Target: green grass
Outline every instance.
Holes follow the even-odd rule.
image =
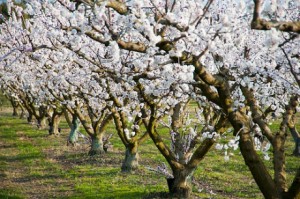
[[[148,166],[155,168],[165,160],[155,147],[150,139],[146,140],[140,148],[140,169],[130,174],[120,173],[121,164],[124,157],[124,148],[112,126],[109,126],[109,132],[115,132],[112,140],[115,151],[95,157],[88,157],[88,144],[75,147],[67,147],[66,142],[68,135],[67,125],[63,123],[65,129],[61,135],[57,137],[48,136],[47,130],[39,130],[35,127],[28,124],[24,120],[11,116],[11,112],[0,111],[0,198],[107,198],[157,198],[157,194],[168,191],[166,180],[163,176],[148,170]],[[245,165],[239,151],[228,151],[233,153],[228,162],[224,161],[223,153],[214,149],[209,152],[196,171],[194,176],[193,197],[198,198],[263,198],[248,169]],[[290,140],[287,145],[287,171],[289,183],[293,180],[292,178],[299,164],[299,159],[290,155],[295,144]],[[269,169],[272,170],[272,161],[266,163]],[[165,135],[168,132],[162,129]]]
[[[23,198],[19,190],[13,189],[4,189],[0,188],[0,198],[3,199],[19,199]]]

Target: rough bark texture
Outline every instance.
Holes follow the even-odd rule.
[[[68,144],[70,144],[74,146],[77,143],[78,139],[78,131],[80,122],[78,118],[74,115],[73,116],[71,126],[71,130],[69,134],[68,140]]]
[[[291,115],[292,115],[289,121],[288,122],[288,127],[295,143],[295,148],[293,152],[293,155],[298,156],[300,156],[300,136],[299,132],[298,132],[295,124],[296,124],[295,118],[295,114],[297,111],[296,107],[298,106],[298,98],[296,97],[292,98],[288,107],[292,113]]]
[[[246,164],[250,170],[252,174],[252,175],[259,187],[261,191],[266,199],[271,199],[280,198],[274,182],[273,181],[266,168],[262,161],[256,152],[253,143],[251,139],[252,139],[249,133],[244,133],[244,132],[240,134],[240,143],[239,141],[240,149]]]
[[[10,99],[11,104],[13,108],[13,114],[11,115],[16,116],[18,116],[18,103],[16,101],[12,99],[11,101]]]
[[[138,153],[138,145],[136,144],[131,144],[133,145],[128,145],[126,148],[125,154],[125,158],[122,164],[121,170],[123,171],[121,172],[130,172],[138,167],[139,164],[138,163],[139,156]]]
[[[59,124],[61,119],[61,115],[56,113],[53,113],[52,117],[49,120],[49,135],[59,135],[60,131],[59,133]]]
[[[300,199],[300,167],[299,167],[294,179],[291,186],[290,187],[287,193],[283,198],[286,199]]]
[[[15,116],[18,116],[18,112],[17,107],[13,106],[13,114],[11,115]]]
[[[192,192],[191,179],[193,175],[193,170],[190,170],[186,168],[182,169],[184,170],[173,170],[174,178],[167,179],[169,188],[169,190],[171,197],[180,198],[190,198],[191,192]]]
[[[229,85],[223,84],[218,91],[220,96],[223,101],[223,106],[228,114],[230,122],[235,130],[234,132],[235,136],[237,134],[240,136],[239,145],[243,158],[251,173],[258,186],[265,198],[270,199],[280,198],[278,190],[277,190],[274,182],[265,165],[255,150],[254,145],[252,138],[250,134],[250,124],[251,122],[246,114],[246,112],[242,110],[238,110],[234,111],[232,108],[232,101],[230,93],[228,89]],[[251,100],[251,95],[246,95],[247,101]],[[244,94],[247,94],[244,89],[242,89]]]
[[[92,141],[91,142],[91,148],[88,154],[92,156],[95,155],[101,154],[105,152],[103,148],[102,134],[99,135],[91,136]]]
[[[258,19],[252,21],[251,26],[252,29],[261,30],[270,30],[273,28],[277,29],[281,31],[287,32],[291,32],[300,33],[300,22],[275,22],[269,21],[262,19],[258,18]]]
[[[33,123],[33,114],[29,112],[28,114],[27,121],[30,125],[31,124]]]
[[[272,139],[273,152],[274,176],[274,181],[278,191],[280,195],[281,195],[287,191],[286,173],[285,156],[285,143],[287,135],[287,132],[289,121],[291,121],[295,112],[294,112],[292,108],[293,100],[292,98],[288,106],[286,106],[286,110],[281,123],[280,126],[279,130],[274,137],[273,141]]]
[[[42,116],[42,117],[37,118],[37,125],[38,129],[45,129],[46,127],[46,117]]]
[[[274,21],[262,19],[260,15],[261,15],[262,10],[263,0],[254,0],[254,7],[253,18],[251,23],[251,27],[252,29],[261,30],[269,30],[273,28],[274,28],[281,31],[288,32],[300,33],[300,21]]]
[[[281,194],[287,191],[286,175],[284,147],[285,138],[279,135],[277,135],[274,140],[273,143],[273,147],[274,161],[273,159],[274,167],[274,178],[275,184],[279,193]]]
[[[25,112],[23,108],[21,108],[21,112],[19,116],[20,119],[24,119],[26,116]]]

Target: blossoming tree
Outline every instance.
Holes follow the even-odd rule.
[[[112,112],[116,113],[121,109],[118,114],[113,115],[115,120],[125,112],[132,113],[133,104],[142,103],[146,104],[144,111],[135,106],[141,114],[150,119],[145,123],[149,135],[172,168],[174,178],[169,192],[180,197],[189,197],[190,191],[188,179],[214,141],[209,131],[220,133],[230,125],[234,128],[233,135],[239,138],[239,147],[244,160],[265,198],[299,197],[299,171],[295,174],[295,179],[288,190],[285,174],[285,152],[286,130],[290,129],[297,143],[299,136],[294,127],[293,120],[299,94],[297,65],[299,65],[299,2],[295,0],[283,1],[246,1],[169,1],[165,0],[121,1],[59,0],[52,2],[35,0],[28,2],[26,12],[33,16],[32,21],[36,29],[30,31],[29,38],[35,38],[36,46],[51,50],[59,41],[59,45],[74,52],[78,56],[89,63],[82,66],[91,68],[98,66],[103,74],[102,78],[112,85],[124,84],[127,88],[121,91],[125,94],[118,96],[124,99],[119,107],[115,97]],[[204,129],[195,134],[210,135],[190,155],[188,146],[192,146],[191,136],[196,139],[194,132],[186,133],[186,125],[181,121],[187,114],[184,108],[191,99],[201,102],[199,107],[216,110],[216,120],[210,124],[207,120],[201,125]],[[256,149],[253,134],[258,131],[269,140],[273,150],[274,180]],[[169,149],[159,135],[158,128],[167,114],[171,114],[170,130],[173,150]],[[268,124],[271,116],[282,120],[279,131],[272,132]],[[39,29],[38,25],[45,27],[49,32]],[[208,119],[203,112],[198,117]],[[264,159],[270,158],[265,151]],[[127,128],[123,128],[123,133],[128,133]],[[32,51],[38,48],[32,48],[24,48]],[[250,26],[254,29],[271,31],[250,30]],[[98,48],[91,47],[93,42]],[[117,96],[112,92],[111,97]],[[84,48],[89,45],[90,50]],[[10,53],[11,49],[4,56]],[[85,49],[83,54],[81,49]]]

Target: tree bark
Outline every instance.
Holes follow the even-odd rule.
[[[13,106],[13,112],[12,116],[18,116],[18,114],[19,116],[18,111],[16,106]]]
[[[253,140],[250,134],[250,124],[251,122],[245,111],[243,109],[235,110],[233,109],[232,102],[233,102],[231,96],[229,89],[229,85],[223,84],[218,90],[221,99],[223,99],[222,104],[228,115],[229,120],[232,125],[234,129],[234,134],[236,137],[237,133],[240,137],[239,142],[239,147],[245,162],[251,173],[255,181],[262,193],[266,199],[279,199],[280,197],[279,193],[272,178],[265,165],[255,150]],[[253,112],[255,111],[251,105],[252,98],[246,90],[242,88],[242,90],[251,107]]]
[[[300,33],[300,21],[274,21],[268,20],[270,21],[265,20],[260,17],[262,11],[262,2],[264,1],[260,0],[254,0],[254,7],[253,18],[251,23],[251,27],[252,29],[261,30],[270,30],[273,28],[274,28],[281,31],[288,32]]]
[[[192,188],[191,184],[193,173],[194,170],[190,170],[186,168],[182,169],[184,170],[173,170],[173,172],[174,178],[171,178],[167,179],[169,190],[171,197],[180,198],[190,198],[191,192],[192,192]]]
[[[300,156],[300,136],[295,127],[294,125],[291,129],[290,127],[290,131],[294,140],[295,144],[295,148],[293,152],[293,155],[298,156]]]
[[[61,118],[61,114],[60,114],[56,112],[55,111],[51,117],[50,116],[49,123],[49,135],[59,135],[60,131],[59,133],[59,125]]]
[[[70,144],[74,146],[77,143],[78,139],[78,132],[80,121],[77,116],[73,115],[71,116],[73,116],[72,119],[71,126],[71,130],[69,134],[68,141],[68,145]]]
[[[284,151],[285,151],[284,147],[285,137],[281,136],[278,134],[277,134],[273,142],[273,147],[274,153],[273,151],[274,157],[273,163],[274,165],[274,178],[275,184],[279,193],[281,194],[287,191],[286,175],[285,156]]]
[[[294,179],[291,186],[290,187],[287,193],[286,194],[283,198],[288,199],[299,199],[300,197],[300,167],[299,167]]]
[[[293,155],[298,156],[300,156],[300,137],[296,139],[295,142],[295,148],[293,152]]]
[[[19,116],[20,120],[21,119],[25,118],[25,114],[26,115],[23,107],[21,105],[21,112]]]
[[[280,198],[274,182],[271,177],[264,164],[256,152],[254,148],[254,145],[251,137],[249,132],[240,132],[240,139],[239,143],[240,149],[246,164],[251,172],[253,177],[255,180],[259,188],[263,194],[266,199],[275,199]]]
[[[28,112],[27,122],[30,124],[33,124],[33,114],[30,112]]]
[[[92,141],[91,144],[91,148],[88,154],[91,156],[95,155],[102,154],[105,152],[103,148],[103,143],[102,136],[104,135],[100,134],[99,135],[95,135],[91,136]]]
[[[17,107],[13,107],[13,112],[12,116],[18,116],[18,114]]]
[[[41,129],[39,130],[44,129],[45,129],[46,125],[46,117],[42,116],[42,117],[37,118],[37,125],[38,129]]]
[[[123,162],[121,168],[122,172],[130,172],[138,167],[139,164],[138,163],[139,156],[138,153],[138,143],[136,142],[132,144],[129,144],[127,147],[126,145],[125,158]]]
[[[11,115],[15,116],[18,116],[18,104],[15,100],[11,99],[10,101],[13,108],[13,114]]]

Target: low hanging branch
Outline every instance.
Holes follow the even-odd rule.
[[[261,11],[261,7],[263,0],[254,0],[255,8],[254,6],[253,18],[251,23],[251,27],[252,29],[261,30],[269,30],[272,28],[274,28],[281,31],[288,32],[300,33],[300,21],[269,21],[261,18],[260,15]]]
[[[106,3],[106,7],[112,8],[120,14],[126,14],[128,12],[128,8],[127,8],[126,4],[120,1],[115,0],[111,0]],[[81,3],[83,3],[87,5],[92,6],[95,4],[99,6],[105,2],[102,0],[97,1],[89,0],[73,0],[73,2],[77,2],[76,3],[77,8]]]

